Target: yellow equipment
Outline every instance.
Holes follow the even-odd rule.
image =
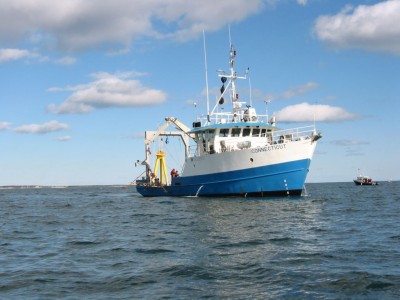
[[[154,169],[154,173],[159,179],[160,186],[161,185],[167,185],[169,184],[168,177],[167,169],[165,159],[165,153],[161,150],[156,153],[156,160]],[[157,176],[158,168],[159,170],[159,176]]]

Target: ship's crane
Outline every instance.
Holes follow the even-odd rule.
[[[162,125],[155,131],[145,131],[145,148],[146,158],[141,164],[146,166],[146,179],[153,183],[155,178],[152,173],[150,163],[149,165],[151,155],[150,146],[158,136],[177,136],[181,138],[185,146],[185,160],[189,155],[189,137],[194,138],[194,133],[189,133],[191,129],[187,126],[174,117],[166,117],[165,120],[167,122]],[[163,180],[162,184],[168,184],[168,180],[165,175],[165,168],[160,168],[160,175],[161,179]],[[173,123],[178,131],[165,131]],[[162,157],[162,155],[157,155],[157,157]],[[163,159],[161,163],[164,163]],[[156,166],[158,165],[156,162]]]

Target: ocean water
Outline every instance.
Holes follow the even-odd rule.
[[[144,198],[138,195],[132,187],[70,187],[63,189],[44,189],[0,190],[0,299],[274,299],[400,299],[400,182],[384,183],[378,186],[356,186],[351,183],[307,184],[308,196],[292,198],[249,199],[239,198]]]

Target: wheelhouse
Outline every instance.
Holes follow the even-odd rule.
[[[249,125],[249,123],[232,123],[230,124],[217,124],[204,127],[195,128],[190,132],[194,134],[195,138],[194,138],[197,144],[196,154],[198,155],[220,153],[224,152],[241,150],[256,147],[262,147],[274,143],[274,136],[273,132],[278,128],[262,123]]]

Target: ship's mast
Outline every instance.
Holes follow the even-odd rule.
[[[232,45],[230,45],[230,50],[229,54],[230,58],[229,68],[230,68],[229,74],[222,70],[217,70],[218,74],[218,77],[220,77],[223,84],[220,90],[221,91],[221,95],[218,99],[211,112],[209,115],[210,116],[214,115],[216,110],[219,105],[224,103],[224,96],[226,93],[226,89],[230,87],[230,98],[233,108],[233,112],[241,110],[241,105],[245,102],[239,102],[238,94],[236,92],[235,79],[247,79],[247,76],[238,76],[236,71],[234,69],[234,64],[236,56],[236,51]],[[229,79],[229,80],[225,88],[225,82]]]
[[[204,53],[205,71],[206,88],[207,104],[207,113],[208,117],[210,115],[209,100],[209,94],[208,77],[208,72],[207,61],[206,48],[205,33],[203,29],[203,43]]]
[[[235,80],[237,77],[234,70],[234,61],[236,56],[236,52],[234,49],[233,45],[231,43],[230,48],[230,71],[231,75],[229,77],[231,80],[231,98],[232,102],[236,102],[238,97],[237,97],[235,85]]]

